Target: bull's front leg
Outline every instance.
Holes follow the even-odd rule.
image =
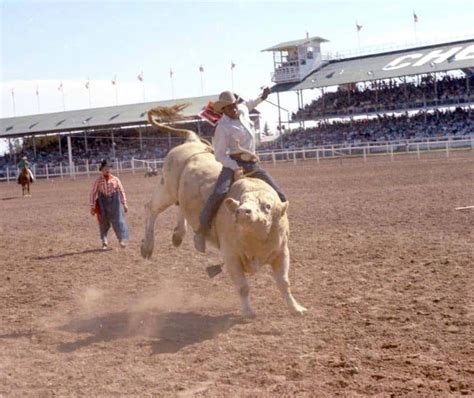
[[[235,286],[240,298],[242,315],[246,317],[252,318],[256,317],[256,312],[252,309],[249,298],[249,290],[250,290],[248,282],[245,276],[241,262],[238,256],[232,255],[227,255],[224,259],[226,267]]]
[[[289,272],[290,260],[290,256],[288,248],[286,247],[283,252],[274,259],[271,264],[275,281],[280,292],[283,298],[286,302],[291,312],[298,315],[302,315],[308,310],[302,306],[296,301],[291,293],[289,278],[288,274]]]
[[[145,235],[141,245],[141,254],[143,258],[150,258],[153,252],[154,248],[155,223],[158,215],[164,211],[174,203],[174,200],[168,195],[163,180],[154,193],[150,202],[145,205]]]

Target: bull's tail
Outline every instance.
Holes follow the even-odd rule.
[[[194,132],[190,130],[173,128],[168,125],[158,122],[156,118],[157,117],[165,119],[184,120],[179,117],[178,113],[184,106],[177,110],[173,109],[171,112],[174,114],[170,118],[170,108],[153,108],[147,112],[148,120],[150,123],[158,128],[158,130],[164,133],[170,133],[185,138],[187,142],[197,141],[201,141],[200,137]]]

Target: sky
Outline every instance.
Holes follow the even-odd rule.
[[[169,71],[173,70],[174,98],[198,96],[202,94],[199,66],[203,66],[203,94],[215,94],[232,88],[230,63],[234,61],[234,91],[246,98],[256,97],[264,85],[271,85],[270,75],[273,68],[272,54],[260,50],[283,41],[305,38],[306,33],[331,40],[322,45],[322,52],[345,52],[359,49],[355,22],[363,26],[360,36],[361,50],[397,44],[403,45],[415,42],[413,11],[420,19],[416,27],[416,42],[443,42],[459,37],[474,36],[474,1],[371,1],[216,1],[212,2],[192,1],[40,1],[0,0],[0,118],[58,111],[94,107],[115,105],[116,99],[112,80],[116,75],[118,104],[168,99],[172,98],[172,86]],[[260,110],[273,129],[277,111],[269,104],[262,104]],[[290,110],[296,110],[296,93],[288,93],[282,97],[282,106]],[[85,83],[90,80],[90,102]],[[305,94],[305,100],[311,99],[315,92]],[[143,72],[144,82],[140,82],[136,77]],[[62,81],[64,98],[58,88]]]

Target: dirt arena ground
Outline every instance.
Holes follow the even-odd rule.
[[[292,279],[294,296],[309,309],[307,316],[299,318],[288,315],[267,269],[251,279],[251,296],[259,317],[249,322],[240,318],[238,300],[226,273],[209,280],[204,267],[221,262],[216,252],[204,256],[194,251],[190,235],[179,250],[170,243],[175,211],[166,212],[158,221],[157,246],[152,262],[140,258],[139,246],[143,230],[143,207],[158,180],[129,175],[121,176],[130,200],[131,245],[122,251],[113,237],[110,251],[98,252],[97,222],[89,214],[87,201],[91,180],[40,182],[32,186],[33,198],[21,199],[18,185],[0,184],[0,396],[35,397],[66,396],[241,396],[245,397],[302,396],[322,397],[343,396],[457,396],[474,394],[474,211],[454,211],[457,206],[474,205],[474,160],[371,162],[365,164],[359,160],[268,167],[290,196]]]

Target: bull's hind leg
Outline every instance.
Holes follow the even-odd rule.
[[[177,216],[177,224],[175,228],[172,236],[172,240],[173,244],[175,247],[179,247],[181,244],[185,235],[187,227],[187,223],[184,215],[180,207],[178,205]]]
[[[150,201],[145,206],[146,219],[145,222],[145,236],[141,244],[141,255],[145,258],[150,258],[154,249],[154,229],[157,216],[175,203],[174,199],[168,194],[163,181],[162,181],[154,193]]]
[[[274,260],[271,264],[273,271],[273,275],[278,288],[283,298],[286,302],[291,312],[298,315],[303,315],[307,310],[296,301],[291,293],[290,284],[288,275],[289,271],[290,259],[288,248],[286,248],[283,253],[276,258]]]
[[[243,316],[247,317],[252,318],[256,317],[256,314],[252,308],[250,303],[249,296],[249,290],[250,290],[248,282],[246,278],[239,258],[231,255],[225,257],[225,264],[239,295],[241,303],[241,311]]]

